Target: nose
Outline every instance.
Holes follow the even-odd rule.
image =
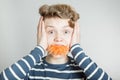
[[[56,42],[62,42],[63,41],[62,36],[65,36],[60,34],[61,33],[56,33],[54,40]]]

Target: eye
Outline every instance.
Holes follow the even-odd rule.
[[[66,31],[65,29],[64,34],[69,34],[71,32],[67,30]]]
[[[54,32],[55,31],[52,30],[48,31],[48,34],[53,34]]]

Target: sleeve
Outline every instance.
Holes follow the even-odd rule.
[[[19,80],[24,79],[24,78],[31,68],[35,66],[36,63],[40,61],[40,60],[43,56],[44,52],[45,53],[44,49],[40,46],[37,46],[30,52],[31,53],[26,56],[22,58],[18,61],[12,65],[1,72],[0,76],[0,80]]]
[[[91,60],[89,56],[88,58],[87,54],[86,56],[83,50],[80,46],[80,44],[76,44],[72,46],[70,50],[73,57],[76,62],[79,66],[84,72],[88,80],[112,80],[112,77],[111,79],[105,71],[102,70],[104,69],[99,68],[96,63]]]

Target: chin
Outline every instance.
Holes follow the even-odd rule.
[[[66,55],[53,55],[51,54],[52,57],[57,58],[62,58],[68,56]]]

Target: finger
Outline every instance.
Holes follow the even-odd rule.
[[[75,22],[75,36],[78,38],[76,38],[78,43],[80,43],[80,27],[78,22],[79,21]]]
[[[76,22],[77,32],[78,42],[80,42],[80,27],[78,21]]]
[[[38,26],[37,30],[39,31],[37,32],[41,32],[41,27],[43,19],[42,15],[39,20]]]
[[[79,32],[79,26],[78,22],[75,22],[75,29],[78,34]]]
[[[74,31],[73,36],[75,37],[76,36],[77,38],[78,29],[77,22],[75,22]]]
[[[44,17],[40,17],[37,29],[37,44],[38,46],[40,41],[41,35],[41,29],[43,18]]]
[[[43,20],[41,25],[42,33],[43,34],[45,34],[45,27],[44,22]]]

